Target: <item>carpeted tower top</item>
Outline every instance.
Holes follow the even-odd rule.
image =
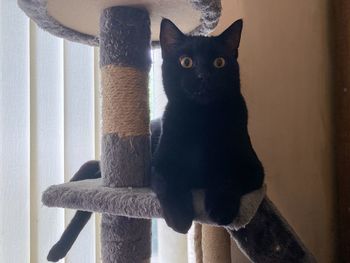
[[[37,25],[55,35],[69,40],[95,46],[99,46],[99,22],[101,11],[109,7],[118,6],[128,6],[147,9],[150,15],[151,25],[151,37],[152,41],[158,41],[159,35],[160,22],[163,16],[170,19],[176,23],[184,32],[196,34],[207,34],[211,32],[218,23],[221,13],[221,0],[120,0],[23,0],[18,0],[19,6],[28,16],[34,20]]]

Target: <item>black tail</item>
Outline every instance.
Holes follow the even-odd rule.
[[[56,262],[65,257],[68,252],[72,246],[79,234],[86,224],[90,218],[92,213],[90,212],[81,211],[77,211],[73,218],[65,230],[60,239],[51,249],[47,257],[47,260],[52,262]]]
[[[79,234],[89,220],[91,216],[92,212],[81,211],[77,211],[67,227],[59,240],[51,249],[47,257],[47,261],[56,262],[65,257],[77,238]],[[88,179],[95,179],[101,177],[100,169],[98,161],[89,161],[82,166],[72,178],[70,181],[78,181]]]
[[[65,257],[91,216],[91,212],[81,211],[77,211],[69,224],[62,235],[60,239],[51,249],[47,257],[47,261],[56,262]],[[92,179],[101,178],[101,173],[99,163],[98,161],[89,161],[82,166],[72,178],[70,181],[78,181],[88,179]],[[153,154],[157,146],[161,133],[161,119],[156,119],[151,122],[151,149]]]

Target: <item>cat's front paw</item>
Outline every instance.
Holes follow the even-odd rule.
[[[192,221],[194,217],[194,211],[192,201],[192,196],[190,192],[182,193],[179,192],[175,193],[166,192],[164,195],[157,195],[161,205],[163,212],[163,216],[168,226],[177,232],[181,233],[186,234],[192,225]]]
[[[217,192],[207,192],[205,199],[205,208],[208,215],[211,220],[216,223],[220,225],[227,225],[233,222],[233,221],[238,214],[240,205],[240,198],[229,193]]]
[[[187,211],[185,211],[181,208],[172,206],[173,207],[167,207],[163,206],[163,215],[166,222],[168,226],[172,228],[175,231],[179,233],[186,234],[192,225],[193,215]]]

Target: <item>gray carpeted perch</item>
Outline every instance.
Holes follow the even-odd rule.
[[[42,197],[43,204],[50,207],[61,207],[93,212],[106,213],[113,215],[124,216],[135,218],[142,218],[149,219],[162,217],[162,210],[155,194],[150,188],[113,188],[105,187],[100,179],[93,179],[81,181],[70,182],[59,185],[54,185],[48,188],[44,193]],[[239,215],[230,226],[226,226],[230,229],[237,230],[245,226],[255,214],[259,206],[265,195],[265,187],[261,189],[248,194],[242,197],[241,205]],[[194,205],[196,212],[196,221],[213,224],[208,218],[204,210],[204,196],[201,190],[193,191],[194,199]]]
[[[245,254],[254,262],[262,263],[273,262],[299,263],[317,262],[272,203],[265,195],[265,186],[264,188],[245,195],[242,197],[240,209],[238,217],[230,225],[224,226]],[[100,179],[94,179],[75,182],[71,182],[52,186],[47,189],[42,196],[42,200],[45,205],[51,207],[62,207],[87,211],[104,213],[108,213],[112,215],[125,216],[135,218],[162,218],[162,211],[155,194],[148,188],[134,188],[130,187],[122,188],[114,188],[104,187]],[[203,208],[203,196],[200,190],[194,191],[194,205],[196,212],[196,221],[202,223],[215,225],[208,218]]]

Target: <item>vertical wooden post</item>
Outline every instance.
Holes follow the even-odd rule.
[[[102,146],[101,167],[104,184],[110,187],[140,187],[148,185],[149,181],[150,155],[149,121],[148,88],[148,74],[150,66],[150,22],[147,10],[128,7],[113,7],[105,9],[102,13],[100,21],[100,60],[102,87]],[[150,220],[121,217],[103,214],[101,225],[102,257],[104,263],[129,263],[148,262],[151,255],[151,227]]]
[[[335,154],[336,158],[335,162],[338,187],[338,196],[339,250],[339,262],[350,262],[350,0],[336,0],[333,2],[335,11],[334,16],[334,36],[334,43],[333,48],[335,52],[335,65],[334,69],[335,79],[334,107],[335,121]]]

